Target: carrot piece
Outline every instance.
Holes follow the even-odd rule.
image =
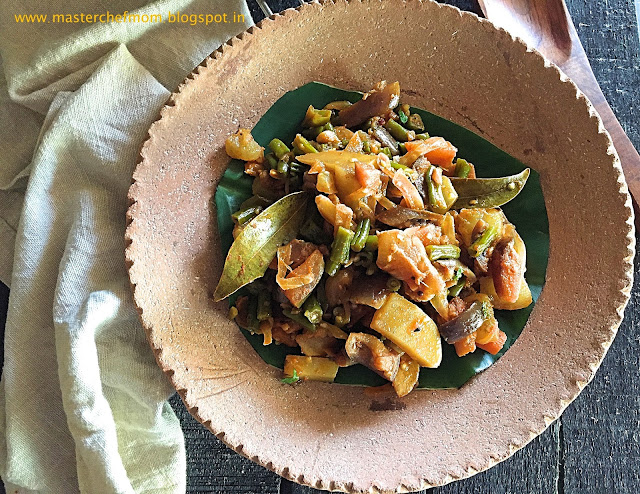
[[[407,165],[404,161],[414,161],[419,156],[424,155],[431,163],[439,166],[449,173],[453,173],[454,169],[453,160],[457,152],[457,148],[452,144],[441,137],[432,137],[425,140],[418,140],[405,143],[407,154],[403,158],[408,155],[412,156],[406,160],[401,159],[400,162]]]
[[[475,337],[477,336],[473,333],[462,339],[454,343],[455,350],[459,358],[475,351],[476,349]]]
[[[492,355],[496,355],[500,351],[504,345],[507,339],[507,335],[503,331],[499,331],[497,339],[485,344],[477,344],[478,347],[492,354]]]
[[[424,209],[424,203],[417,189],[408,178],[405,173],[400,170],[397,170],[393,178],[392,182],[401,192],[409,207],[413,209],[421,210]]]
[[[453,161],[457,152],[457,148],[447,141],[442,138],[439,138],[438,146],[433,149],[426,154],[427,159],[432,163],[441,167],[448,172],[453,172],[455,168]]]

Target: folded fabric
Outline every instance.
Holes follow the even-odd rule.
[[[252,22],[246,6],[241,0],[205,1],[160,1],[136,7],[128,2],[109,3],[110,13],[159,14],[175,13],[244,15],[244,22],[212,24],[143,23],[68,24],[16,22],[14,14],[107,13],[104,3],[85,1],[74,4],[9,0],[3,4],[0,52],[6,83],[0,85],[0,243],[0,279],[12,286],[5,335],[5,360],[0,390],[0,474],[8,492],[73,493],[183,492],[185,488],[185,446],[179,422],[166,401],[172,390],[156,364],[133,306],[124,258],[126,196],[141,145],[148,129],[173,88],[209,53]]]

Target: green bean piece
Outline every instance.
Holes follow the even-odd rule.
[[[272,313],[271,298],[269,290],[265,290],[258,291],[257,304],[257,317],[258,321],[264,321],[272,317]]]
[[[387,289],[392,290],[390,291],[397,292],[402,286],[402,282],[396,278],[394,277],[389,277],[386,283],[386,285]]]
[[[467,178],[471,170],[471,165],[465,160],[459,157],[456,162],[455,172],[455,176],[461,178]]]
[[[381,152],[391,159],[393,155],[391,149],[387,147],[383,147],[381,150]]]
[[[341,265],[348,261],[350,252],[351,242],[353,236],[353,232],[341,226],[339,227],[333,242],[331,252],[325,267],[325,270],[329,276],[335,276]]]
[[[316,325],[310,322],[304,315],[297,313],[293,313],[292,311],[284,309],[282,312],[288,318],[301,325],[302,327],[311,331],[316,331]]]
[[[283,160],[279,160],[277,163],[277,172],[282,175],[287,175],[289,170],[289,164]]]
[[[411,140],[411,136],[410,132],[397,122],[393,120],[388,120],[385,126],[389,132],[396,140],[404,142]]]
[[[398,144],[398,149],[401,155],[403,155],[407,153],[406,145],[402,142]]]
[[[410,115],[406,123],[406,127],[411,130],[418,132],[424,132],[425,128],[424,124],[420,115],[415,113]]]
[[[302,154],[314,153],[318,152],[316,148],[304,137],[301,134],[297,134],[293,142],[294,150]]]
[[[324,125],[315,127],[311,127],[303,130],[302,134],[308,139],[316,139],[321,132],[328,130],[333,131],[334,129],[333,125],[330,122]]]
[[[305,115],[304,121],[302,123],[302,127],[317,127],[322,126],[330,122],[331,117],[332,113],[331,110],[320,110],[316,109],[312,106],[309,106]]]
[[[440,259],[458,259],[460,256],[460,248],[454,245],[429,245],[424,248],[426,248],[427,254],[430,260],[433,261]]]
[[[269,147],[273,152],[278,160],[281,160],[285,154],[289,153],[290,151],[289,147],[282,141],[280,139],[274,138],[269,142]]]
[[[354,262],[355,265],[360,266],[367,268],[371,266],[374,261],[373,256],[373,252],[366,251],[362,251],[356,256],[356,260]]]
[[[259,321],[257,317],[258,307],[258,302],[257,297],[250,296],[248,299],[247,325],[246,329],[252,332],[255,332],[259,330]]]
[[[306,166],[295,161],[292,162],[289,162],[289,167],[290,173],[294,174],[298,174],[304,171],[305,167]]]
[[[458,296],[464,287],[466,283],[466,278],[462,277],[457,283],[449,288],[448,293],[449,296],[454,297]]]
[[[347,317],[346,313],[343,307],[336,307],[333,311],[335,325],[341,328],[350,322],[350,317]]]
[[[278,161],[273,153],[269,153],[265,155],[265,158],[270,169],[275,169],[277,166],[277,161]]]
[[[439,213],[443,214],[448,210],[442,191],[442,186],[435,183],[432,178],[432,174],[436,168],[432,165],[431,165],[424,174],[424,179],[427,187],[429,203],[433,211]]]
[[[376,251],[378,248],[378,239],[377,235],[368,235],[366,240],[365,243],[365,248],[364,246],[365,251]]]
[[[351,249],[356,252],[360,252],[364,247],[369,233],[370,225],[370,218],[365,218],[358,223],[355,234],[351,243]]]
[[[499,228],[495,225],[489,225],[484,231],[481,236],[474,241],[469,248],[468,251],[471,256],[475,258],[479,257],[491,244],[499,235]]]
[[[422,133],[416,134],[416,139],[421,140],[425,140],[430,138],[430,136],[428,133],[424,132]]]
[[[390,161],[390,166],[395,169],[398,170],[410,170],[412,169],[408,166],[392,161]]]
[[[323,311],[321,305],[315,295],[311,294],[305,301],[302,307],[302,312],[307,319],[313,324],[317,324],[322,321]]]
[[[256,207],[250,207],[243,210],[240,210],[232,214],[232,218],[241,226],[247,223],[255,217],[261,212],[262,208]]]
[[[317,284],[316,293],[317,299],[324,313],[329,309],[329,303],[326,294],[325,286],[325,282],[326,278]]]

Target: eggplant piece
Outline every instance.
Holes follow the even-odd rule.
[[[479,301],[474,301],[468,309],[463,312],[456,318],[443,324],[438,328],[441,336],[447,343],[452,344],[465,338],[479,329],[486,319],[484,314],[483,303]]]
[[[342,124],[348,127],[354,127],[363,123],[372,116],[383,116],[387,114],[398,105],[400,93],[400,87],[398,81],[387,85],[385,81],[381,81],[372,91],[364,95],[363,99],[341,110],[339,114],[339,119]]]
[[[395,228],[408,228],[414,226],[422,226],[426,223],[430,222],[440,225],[444,217],[440,214],[425,210],[417,210],[399,206],[392,209],[382,211],[376,216],[376,220]]]
[[[385,346],[381,340],[371,334],[363,333],[351,333],[346,342],[345,347],[347,354],[353,361],[366,366],[384,378],[390,381],[394,380],[399,368],[401,355]]]
[[[376,139],[381,143],[383,147],[388,147],[392,155],[395,156],[399,155],[399,151],[397,142],[395,140],[391,135],[386,128],[379,126],[374,126],[371,131],[372,136]]]
[[[349,289],[349,302],[355,304],[364,305],[378,309],[383,305],[388,295],[391,291],[387,288],[387,281],[389,278],[386,274],[378,273],[374,275],[357,278],[353,283]]]

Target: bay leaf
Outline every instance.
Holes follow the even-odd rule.
[[[214,293],[214,299],[218,301],[228,297],[242,287],[258,278],[262,277],[276,254],[278,247],[294,239],[305,218],[305,213],[309,199],[309,194],[302,192],[295,192],[282,198],[267,208],[247,224],[232,244],[226,258],[222,275]]]
[[[530,169],[527,168],[521,172],[510,176],[494,178],[464,178],[450,177],[453,186],[458,194],[458,198],[450,209],[476,208],[492,208],[501,206],[507,203],[516,197],[524,187],[530,174]]]

